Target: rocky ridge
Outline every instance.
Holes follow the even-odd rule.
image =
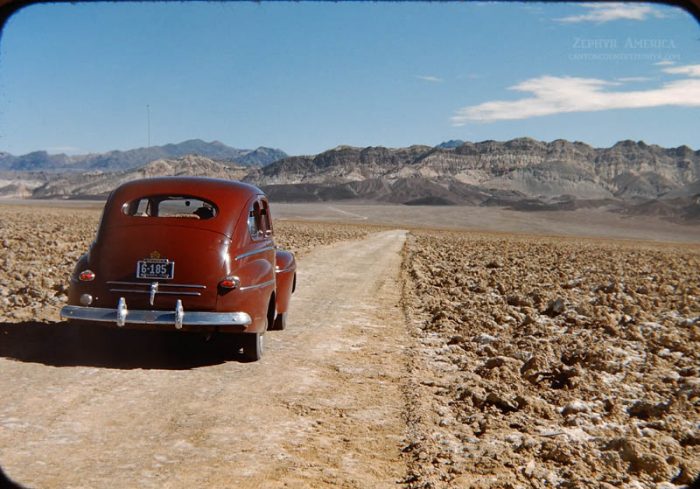
[[[54,174],[34,172],[0,174],[0,196],[21,198],[30,193],[35,198],[82,198],[106,195],[112,187],[129,179],[160,175],[203,175],[238,179],[261,186],[273,200],[291,202],[335,201],[352,199],[415,205],[464,205],[497,206],[526,211],[559,210],[599,207],[626,213],[696,220],[700,217],[700,152],[687,147],[665,148],[640,142],[622,141],[609,148],[595,148],[583,143],[560,140],[544,142],[526,138],[502,142],[493,141],[473,142],[452,141],[434,147],[417,145],[401,148],[339,146],[314,156],[287,157],[264,166],[246,166],[227,160],[187,156],[176,159],[166,158],[135,168],[115,172],[100,168],[81,174]]]
[[[326,186],[345,185],[356,189],[356,183],[380,179],[390,186],[408,179],[419,179],[437,184],[446,189],[455,203],[461,203],[459,192],[449,187],[477,187],[483,190],[516,192],[526,196],[546,198],[572,196],[581,199],[639,199],[657,198],[672,192],[686,196],[690,190],[686,188],[700,180],[700,153],[684,146],[669,149],[640,142],[622,141],[609,148],[594,148],[583,143],[558,140],[548,143],[526,138],[520,138],[505,142],[487,141],[476,143],[467,142],[455,147],[440,147],[414,146],[396,149],[378,147],[360,148],[341,146],[315,156],[285,158],[255,172],[258,185],[316,184]]]
[[[64,174],[49,180],[33,190],[32,198],[82,198],[87,199],[106,196],[117,186],[131,180],[161,176],[202,176],[236,180],[242,179],[249,172],[248,168],[238,165],[213,161],[207,158],[189,155],[176,160],[157,160],[137,169],[120,172],[92,172],[80,174],[72,173]]]
[[[687,147],[665,148],[640,142],[622,141],[609,148],[594,148],[583,143],[558,140],[548,143],[525,138],[505,142],[489,141],[460,144],[456,142],[435,147],[417,146],[395,149],[378,147],[360,148],[341,146],[317,155],[287,158],[251,172],[246,178],[263,187],[274,200],[298,201],[357,199],[419,205],[474,205],[503,206],[519,210],[573,210],[583,207],[602,207],[633,214],[650,214],[695,220],[700,212],[700,153]]]

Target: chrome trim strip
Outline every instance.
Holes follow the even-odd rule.
[[[275,284],[275,279],[262,283],[254,285],[244,286],[246,287],[240,287],[238,290],[242,291],[255,289]]]
[[[168,291],[160,291],[159,290],[158,295],[174,295],[189,296],[198,297],[202,295],[200,292],[190,292]]]
[[[159,283],[159,287],[172,287],[195,288],[206,289],[207,287],[205,285],[189,284]],[[106,284],[113,285],[133,285],[149,287],[151,282],[138,282],[116,281],[107,281]]]
[[[197,297],[203,295],[199,292],[191,292],[185,291],[181,292],[175,291],[158,291],[156,295],[172,295],[191,296],[195,296]],[[125,289],[117,288],[115,289],[109,289],[110,292],[128,293],[139,294],[151,294],[150,290],[143,290]]]
[[[285,273],[296,269],[296,265],[294,265],[284,269],[280,269],[276,267],[275,272],[278,273]]]
[[[235,260],[239,260],[247,257],[250,256],[268,251],[276,249],[273,247],[275,246],[269,246],[255,250],[249,251],[241,254],[235,257]]]
[[[244,312],[230,312],[226,313],[216,312],[202,312],[196,311],[182,312],[182,325],[197,325],[246,326],[252,323],[250,316]],[[99,322],[117,323],[118,315],[117,309],[85,307],[69,305],[62,308],[60,315],[62,319],[69,319]],[[175,310],[171,311],[149,310],[128,310],[125,317],[125,324],[155,324],[176,326],[178,314]]]

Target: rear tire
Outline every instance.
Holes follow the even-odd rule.
[[[286,329],[286,323],[287,313],[281,313],[276,316],[276,317],[273,323],[271,330],[276,330],[280,331]]]
[[[244,360],[253,362],[261,359],[264,353],[264,334],[258,333],[248,333],[242,335],[241,339],[243,356]]]

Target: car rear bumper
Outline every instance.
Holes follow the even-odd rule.
[[[113,324],[119,327],[160,326],[171,326],[176,329],[193,330],[209,330],[213,329],[224,330],[244,331],[252,322],[250,315],[244,312],[218,312],[184,311],[180,302],[173,311],[155,310],[127,310],[125,301],[121,298],[117,309],[68,305],[62,308],[60,315],[62,319]]]

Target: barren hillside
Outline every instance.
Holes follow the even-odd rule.
[[[160,155],[161,159],[146,163],[122,165],[108,163],[90,166],[83,172],[69,171],[70,164],[58,162],[53,167],[42,160],[27,167],[4,165],[24,171],[6,171],[0,174],[0,198],[62,198],[67,199],[104,197],[120,183],[138,178],[173,175],[206,176],[241,180],[260,186],[276,202],[361,201],[385,202],[409,205],[456,205],[505,208],[531,212],[598,208],[625,214],[658,216],[668,220],[696,222],[700,215],[700,153],[688,147],[664,148],[642,142],[621,141],[608,148],[594,148],[583,143],[558,140],[547,142],[519,138],[504,142],[487,141],[431,147],[418,145],[402,148],[340,146],[315,155],[284,157],[282,153],[260,148],[245,155],[257,154],[269,165],[261,166],[241,164],[229,155],[240,151],[201,141],[189,141],[160,152],[136,150],[117,155],[144,158],[145,154]]]

